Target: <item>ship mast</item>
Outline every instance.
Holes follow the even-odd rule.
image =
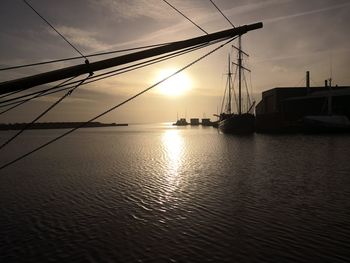
[[[239,42],[238,51],[238,71],[239,75],[238,86],[239,90],[238,99],[238,113],[240,116],[242,112],[241,101],[241,87],[242,69],[242,54],[241,39],[241,35],[239,35],[238,42]]]
[[[250,56],[245,52],[242,49],[242,42],[241,38],[242,34],[238,36],[238,47],[237,47],[233,45],[231,46],[234,48],[238,51],[238,59],[237,63],[233,62],[231,63],[238,67],[238,101],[237,110],[239,115],[243,114],[242,113],[242,78],[243,70],[245,70],[249,72],[251,72],[252,71],[244,66],[243,65],[243,55],[244,55],[248,57]],[[252,107],[252,105],[251,105],[249,110],[246,112],[249,112]]]
[[[231,67],[230,54],[228,57],[228,86],[229,84],[228,89],[229,93],[228,100],[228,105],[227,110],[230,115],[232,112],[231,101],[232,97],[231,92],[232,94],[232,76]]]

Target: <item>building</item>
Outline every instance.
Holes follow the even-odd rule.
[[[350,86],[337,86],[330,88],[326,80],[324,87],[310,87],[307,80],[307,87],[279,87],[262,92],[262,100],[256,105],[256,132],[293,132],[301,129],[303,117],[311,115],[327,115],[328,113],[345,115],[350,119]]]

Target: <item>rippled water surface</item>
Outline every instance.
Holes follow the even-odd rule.
[[[162,124],[121,127],[83,129],[0,172],[0,262],[232,262],[350,262],[350,135],[326,136],[294,135],[272,136],[258,134],[246,137],[231,136],[220,134],[213,128],[189,127],[173,127]],[[28,131],[19,139],[0,153],[2,164],[59,134],[60,130]],[[12,132],[0,132],[0,142],[4,141]]]

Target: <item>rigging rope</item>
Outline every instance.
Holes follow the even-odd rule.
[[[228,78],[226,78],[226,82],[225,87],[224,94],[221,105],[220,114],[224,112],[224,105],[226,98],[227,89],[228,85]]]
[[[46,95],[45,93],[45,89],[44,91],[40,91],[36,93],[38,94],[28,99],[23,100],[18,102],[8,103],[10,104],[0,106],[0,108],[3,107],[9,106],[15,104],[17,104],[1,112],[0,111],[0,115],[1,115],[23,104],[33,99]],[[62,86],[64,86],[64,84],[72,80],[77,77],[72,77],[55,86],[49,89],[54,89],[58,88]],[[61,91],[63,90],[58,90]],[[69,88],[71,88],[70,86]],[[66,89],[68,89],[67,87]]]
[[[234,84],[233,86],[233,90],[234,98],[236,105],[237,113],[238,111],[238,99],[234,88]],[[235,71],[234,77],[233,81],[233,85],[236,81],[238,68],[236,66]]]
[[[251,74],[252,76],[251,72],[249,72],[249,76],[250,86],[250,93],[253,98],[254,102],[253,100],[253,104],[255,101],[254,97],[256,96],[253,96],[253,88],[252,79]]]
[[[165,2],[167,4],[180,14],[194,25],[199,29],[206,34],[208,34],[205,30],[198,25],[184,14],[174,6],[167,1],[168,0],[163,0],[163,2]]]
[[[11,96],[17,93],[22,92],[22,90],[15,90],[17,91],[10,92],[4,95],[0,96],[0,99],[10,96]]]
[[[245,85],[247,96],[247,110],[248,112],[249,107],[252,105],[251,100],[249,93],[248,86],[246,78],[246,75],[244,71],[243,72],[243,78]]]
[[[13,66],[4,68],[0,68],[0,71],[23,68],[28,67],[54,63],[68,61],[72,60],[81,59],[81,56],[75,56],[77,57],[72,57],[47,61],[39,62],[28,64]],[[156,44],[132,48],[110,51],[103,52],[87,55],[85,56],[86,58],[98,56],[108,55],[112,54],[138,50],[148,48],[156,47],[165,45],[173,43],[174,42],[166,42],[168,43]]]
[[[33,6],[29,4],[26,0],[23,0],[24,3],[28,6],[44,21],[59,35],[76,51],[81,55],[81,57],[85,58],[87,60],[84,62],[88,63],[88,60],[86,56],[85,56],[65,37],[47,20],[35,10]]]
[[[75,131],[80,128],[84,127],[89,123],[103,116],[121,106],[136,98],[157,86],[173,76],[181,72],[202,60],[223,47],[234,40],[237,37],[234,37],[212,50],[180,69],[156,83],[129,98],[105,111],[89,120],[74,128],[58,136],[36,148],[17,158],[0,166],[0,170],[13,164],[41,149],[53,143]]]
[[[65,80],[61,83],[50,88],[49,88],[42,90],[37,91],[32,93],[19,96],[12,98],[6,100],[0,101],[0,107],[0,108],[9,106],[22,101],[15,101],[20,99],[22,98],[29,97],[37,94],[41,94],[47,91],[57,89],[68,85],[75,84],[81,82],[79,81],[80,80],[68,83],[66,83],[77,77],[78,76],[75,76]],[[12,102],[10,101],[14,101],[16,102],[10,103],[3,105],[1,105],[2,104],[8,102]],[[21,91],[23,91],[22,89]]]
[[[2,149],[8,144],[16,138],[22,133],[29,128],[38,120],[46,114],[62,101],[67,97],[71,95],[74,90],[78,88],[81,84],[91,76],[91,72],[89,75],[89,76],[84,79],[80,81],[81,82],[71,89],[54,103],[48,108],[40,114],[33,120],[29,123],[27,124],[19,131],[13,136],[6,141],[0,146],[0,150]]]
[[[234,29],[235,27],[233,24],[227,17],[212,0],[209,1],[214,5],[214,6],[221,14],[230,24]]]

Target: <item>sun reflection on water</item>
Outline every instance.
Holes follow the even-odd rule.
[[[164,148],[167,165],[166,179],[167,183],[167,193],[171,192],[177,189],[180,183],[179,171],[182,165],[184,144],[183,138],[178,130],[168,130],[163,134],[162,139],[162,143]]]
[[[177,130],[167,130],[163,135],[162,140],[163,146],[165,151],[168,164],[168,169],[170,173],[171,174],[175,176],[178,174],[178,170],[181,165],[183,150],[183,139],[182,137]]]

